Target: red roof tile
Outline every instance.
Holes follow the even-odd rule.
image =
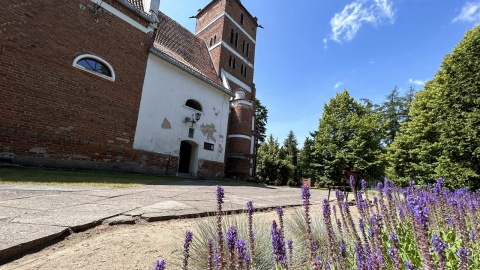
[[[221,81],[215,69],[209,52],[207,46],[204,41],[200,39],[169,17],[159,11],[159,19],[160,21],[153,48],[163,53],[175,61],[185,66],[195,72],[201,75],[223,88]]]

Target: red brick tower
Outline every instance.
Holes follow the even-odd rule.
[[[258,25],[257,18],[252,16],[239,0],[213,0],[204,8],[198,11],[196,29],[196,35],[205,41],[208,47],[216,69],[223,82],[224,86],[233,91],[236,95],[235,99],[231,101],[231,107],[226,154],[226,175],[246,178],[252,176],[254,152],[254,137],[253,133],[254,115],[255,86],[253,82],[256,33]]]

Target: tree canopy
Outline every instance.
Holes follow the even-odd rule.
[[[388,159],[387,175],[395,179],[414,179],[422,183],[429,183],[435,181],[437,177],[444,177],[447,185],[451,187],[457,187],[478,184],[480,180],[480,61],[480,25],[467,33],[451,54],[445,56],[440,69],[432,80],[426,83],[424,90],[417,93],[412,103],[409,113],[410,120],[405,122],[395,140],[388,148]]]
[[[341,177],[341,170],[347,170],[354,171],[360,173],[363,178],[370,179],[375,179],[383,175],[383,165],[380,158],[382,151],[380,144],[382,137],[382,131],[380,123],[380,116],[372,112],[370,108],[361,104],[351,97],[347,90],[342,91],[344,92],[339,93],[324,106],[324,111],[322,117],[319,122],[319,127],[315,137],[314,154],[314,159],[313,166],[317,173],[320,182],[335,181]]]

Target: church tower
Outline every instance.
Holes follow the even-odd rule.
[[[212,57],[215,68],[225,87],[235,92],[235,97],[231,102],[231,110],[229,116],[229,125],[226,154],[226,175],[244,178],[252,176],[254,155],[254,116],[255,86],[253,82],[256,35],[258,25],[257,18],[252,16],[239,0],[213,0],[204,8],[198,11],[196,17],[197,21],[195,34],[205,42]]]

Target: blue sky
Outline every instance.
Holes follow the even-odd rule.
[[[242,0],[243,5],[255,16],[259,17],[259,23],[266,29],[258,29],[256,52],[254,81],[257,87],[257,96],[269,111],[267,134],[272,134],[282,143],[288,132],[293,129],[301,148],[310,131],[317,130],[324,106],[338,92],[346,88],[355,99],[366,98],[378,103],[397,85],[403,93],[412,85],[420,91],[425,81],[431,80],[439,69],[442,59],[459,43],[466,31],[480,22],[480,0],[326,0],[322,1],[310,0]],[[196,13],[197,9],[204,7],[211,0],[161,0],[160,10],[193,32],[196,20],[188,18]]]

